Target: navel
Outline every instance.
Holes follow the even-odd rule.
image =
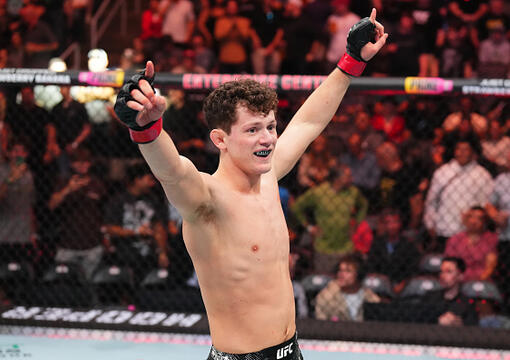
[[[252,251],[255,252],[257,252],[259,249],[258,245],[253,245],[252,247]]]

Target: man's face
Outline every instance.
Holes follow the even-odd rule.
[[[494,140],[498,140],[502,137],[503,133],[499,121],[492,120],[490,124],[490,130],[489,128],[491,140],[492,139]]]
[[[370,124],[370,120],[369,115],[365,112],[362,112],[358,113],[355,119],[355,125],[357,129],[361,132],[365,132],[369,128]]]
[[[361,152],[361,138],[359,134],[353,134],[348,140],[348,144],[349,150],[352,154],[357,155]]]
[[[156,185],[156,182],[153,175],[148,173],[136,179],[136,185],[141,189],[143,193],[145,193],[149,192],[151,188],[155,185]]]
[[[355,285],[357,281],[357,270],[355,265],[351,263],[341,263],[338,270],[337,275],[337,282],[340,288],[351,287]]]
[[[340,174],[334,181],[334,186],[337,190],[341,190],[346,188],[350,186],[352,183],[352,172],[350,168],[349,167],[345,167],[341,169]]]
[[[277,139],[276,124],[275,114],[272,110],[267,116],[252,113],[243,106],[237,107],[237,119],[231,127],[230,134],[225,136],[226,151],[235,165],[247,174],[263,174],[271,170],[272,157],[275,147]]]
[[[489,3],[490,10],[493,14],[500,15],[504,13],[504,1],[500,0],[491,0]]]
[[[464,222],[466,229],[467,233],[478,233],[476,234],[482,233],[485,227],[485,214],[482,210],[476,209],[470,209],[465,215]]]
[[[401,228],[402,224],[399,216],[395,214],[390,214],[392,215],[387,215],[384,217],[386,230],[387,235],[391,237],[398,236],[400,233]]]
[[[469,143],[461,142],[456,145],[454,154],[455,158],[460,165],[463,166],[469,163],[473,158],[473,151]]]
[[[71,167],[75,173],[81,175],[87,175],[91,166],[91,162],[86,160],[75,160],[71,162]]]
[[[16,144],[14,145],[13,145],[10,151],[9,150],[7,155],[10,160],[16,160],[20,162],[24,161],[28,155],[28,152],[23,144]]]
[[[444,261],[441,265],[440,270],[439,279],[442,286],[446,289],[450,289],[459,283],[462,279],[462,275],[457,267],[455,262],[449,261]]]

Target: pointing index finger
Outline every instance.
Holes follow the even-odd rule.
[[[154,64],[149,59],[146,64],[145,75],[146,77],[151,78],[154,74]]]
[[[376,10],[377,9],[373,8],[370,15],[370,21],[375,24],[376,14]]]

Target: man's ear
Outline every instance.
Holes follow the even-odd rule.
[[[219,150],[223,150],[227,148],[226,147],[225,139],[227,135],[225,131],[221,129],[216,128],[216,129],[211,130],[210,135],[210,139]]]

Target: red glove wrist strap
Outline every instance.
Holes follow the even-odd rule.
[[[141,131],[137,131],[130,129],[129,130],[131,140],[136,143],[141,144],[149,143],[155,140],[159,135],[162,129],[162,118],[159,118],[152,126],[147,129]]]
[[[366,66],[366,62],[360,61],[357,60],[352,57],[346,53],[345,53],[338,63],[337,65],[340,70],[341,70],[345,73],[352,76],[360,76],[365,68]]]

